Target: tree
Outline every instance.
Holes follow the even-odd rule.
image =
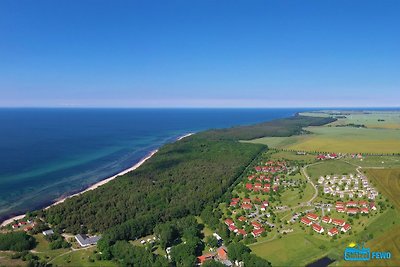
[[[228,247],[227,246],[229,258],[232,260],[235,260],[242,261],[244,255],[249,253],[252,251],[247,246],[242,243],[231,243]]]
[[[218,241],[216,237],[212,236],[208,236],[206,240],[206,242],[208,245],[209,246],[213,248],[217,247],[218,245]]]
[[[202,265],[202,267],[225,267],[225,265],[220,262],[212,260],[211,260],[204,262]]]

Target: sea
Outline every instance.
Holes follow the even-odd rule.
[[[131,167],[152,151],[167,143],[175,141],[179,137],[189,133],[202,131],[208,129],[221,128],[258,123],[291,116],[298,112],[305,111],[309,109],[155,109],[75,109],[27,108],[23,109],[13,108],[1,108],[0,113],[0,221],[33,210],[43,208],[61,198],[83,190],[93,184]]]

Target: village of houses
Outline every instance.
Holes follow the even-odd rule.
[[[343,215],[352,216],[357,214],[364,215],[369,214],[377,210],[374,200],[378,196],[378,192],[368,181],[367,177],[358,172],[358,174],[322,176],[318,178],[318,183],[315,188],[322,189],[318,192],[321,202],[303,203],[297,207],[300,211],[296,212],[296,208],[289,210],[293,211],[292,216],[280,233],[288,233],[293,231],[291,225],[298,224],[307,226],[319,234],[327,233],[331,237],[349,232],[352,227],[351,223],[343,219]],[[289,190],[291,186],[296,186],[295,183],[287,181],[288,174],[299,166],[291,166],[289,162],[268,160],[262,165],[256,166],[238,187],[244,187],[247,197],[233,197],[227,208],[232,215],[223,220],[230,232],[244,238],[250,235],[255,238],[266,237],[276,225],[268,220],[272,212],[276,215],[289,209],[286,205],[277,205],[271,200],[270,196],[279,191]],[[319,161],[337,159],[340,155],[332,153],[330,154],[318,154],[315,159]],[[337,200],[334,204],[324,201],[324,197],[329,195]],[[361,154],[348,155],[353,158],[362,158]],[[317,211],[321,211],[323,215],[316,215]],[[298,151],[297,155],[305,154]],[[351,199],[344,202],[344,198]]]
[[[352,229],[352,223],[343,216],[366,215],[376,212],[375,198],[379,195],[377,191],[369,182],[367,177],[361,174],[333,175],[314,177],[316,183],[315,187],[318,191],[319,202],[303,200],[297,207],[289,207],[283,203],[278,203],[277,200],[281,194],[290,189],[299,187],[299,182],[288,177],[293,172],[298,171],[301,167],[288,160],[267,160],[255,166],[244,176],[242,181],[235,187],[236,194],[225,207],[226,211],[222,220],[231,235],[245,239],[251,238],[252,242],[256,242],[261,238],[273,238],[269,235],[275,228],[275,233],[286,234],[296,231],[302,231],[307,235],[314,232],[322,236],[326,234],[326,238],[338,238]],[[210,260],[216,260],[228,266],[240,264],[230,262],[224,240],[216,233],[212,234],[218,241],[218,248],[202,255],[197,258],[199,265]],[[90,236],[79,234],[73,238],[82,249],[96,244],[101,236]],[[29,233],[35,226],[35,222],[28,220],[20,220],[11,225],[12,230],[23,230]],[[316,160],[334,160],[339,156],[335,154],[316,155]],[[156,238],[150,239],[141,239],[140,244],[154,243]],[[51,228],[42,232],[45,237],[55,234]],[[324,195],[335,199],[335,202],[324,202]],[[172,247],[166,249],[166,257],[168,258]],[[287,213],[291,218],[280,216]],[[276,229],[279,223],[281,225],[280,230]],[[282,228],[282,222],[286,222]]]

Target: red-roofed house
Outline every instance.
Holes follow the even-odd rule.
[[[240,200],[240,198],[232,198],[231,201],[234,202],[239,202]]]
[[[344,220],[338,219],[332,219],[332,224],[336,225],[337,226],[344,226],[346,222]]]
[[[238,202],[233,202],[233,201],[230,203],[230,207],[236,207],[238,204]]]
[[[253,175],[249,176],[248,175],[248,179],[249,181],[253,180],[255,176]]]
[[[201,264],[203,264],[205,261],[213,259],[214,255],[215,254],[204,254],[206,255],[202,255],[198,257],[197,256],[197,261]]]
[[[241,216],[237,219],[242,222],[248,221],[247,220],[247,218],[243,216]]]
[[[228,255],[226,250],[222,247],[221,247],[217,249],[217,254],[219,259],[222,260],[226,260],[228,259]]]
[[[357,214],[359,211],[359,209],[357,208],[348,208],[347,210],[347,214]]]
[[[244,198],[243,201],[243,203],[247,204],[251,203],[251,202],[250,198]]]
[[[269,193],[270,192],[270,188],[264,188],[263,191],[265,193]]]
[[[235,234],[238,230],[236,226],[234,225],[230,225],[229,228],[229,230],[235,232]]]
[[[338,208],[344,208],[344,203],[342,202],[336,202],[336,203],[335,207]]]
[[[245,237],[247,236],[247,232],[243,229],[238,229],[237,233],[239,236],[239,234],[243,236],[244,237]]]
[[[261,235],[264,231],[264,229],[262,228],[260,229],[256,229],[252,231],[252,234],[255,238]]]
[[[351,225],[349,224],[345,224],[341,229],[342,232],[346,232],[351,229]]]
[[[242,204],[242,206],[241,206],[243,209],[248,210],[252,209],[252,205],[250,204]]]
[[[326,216],[322,217],[322,222],[327,223],[331,223],[332,219],[330,217]]]
[[[366,207],[362,207],[360,210],[361,213],[368,214],[369,213],[369,209]]]
[[[338,207],[337,206],[336,211],[340,213],[344,213],[345,212],[345,208],[342,208]]]
[[[19,225],[17,224],[13,224],[12,227],[14,229],[19,228]]]
[[[258,229],[262,228],[262,224],[258,223],[260,222],[253,221],[252,223],[251,221],[252,226],[256,229]]]
[[[246,189],[248,190],[252,190],[253,186],[252,184],[248,183],[246,185]]]
[[[257,188],[261,189],[262,185],[261,183],[256,183],[255,182],[254,187]]]
[[[350,201],[346,203],[346,207],[357,207],[358,205],[359,204],[355,201]]]
[[[308,226],[310,226],[312,223],[313,222],[305,217],[304,216],[301,220],[302,223]]]
[[[370,202],[369,206],[370,204],[370,209],[375,210],[376,210],[376,207],[374,202]]]
[[[328,231],[328,235],[332,237],[335,235],[336,235],[340,232],[339,231],[338,229],[334,227],[333,229],[332,227],[332,229]]]
[[[228,219],[225,220],[225,224],[228,226],[233,225],[234,224],[233,220],[228,218]]]
[[[315,222],[312,226],[313,230],[317,232],[317,233],[321,233],[324,232],[324,228],[318,224],[315,224]]]
[[[315,221],[316,219],[317,221],[319,217],[318,216],[318,215],[311,213],[309,213],[305,216],[309,219]]]

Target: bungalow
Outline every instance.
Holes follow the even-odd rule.
[[[340,201],[336,202],[335,207],[338,208],[344,208],[344,203],[342,202],[338,202]]]
[[[198,256],[197,259],[198,262],[201,266],[205,261],[212,260],[214,258],[215,254],[206,254],[204,255]]]
[[[359,201],[359,205],[363,207],[366,206],[364,207],[368,206],[368,202],[366,201]]]
[[[254,179],[256,177],[253,175],[249,176],[248,177],[249,182],[250,181]]]
[[[238,228],[234,225],[233,224],[229,226],[229,230],[235,232],[235,234],[238,230]]]
[[[332,219],[332,224],[336,225],[337,226],[343,226],[347,223],[343,220],[339,219]]]
[[[243,201],[243,203],[248,204],[252,203],[251,202],[250,198],[244,198]]]
[[[359,209],[357,208],[348,208],[347,210],[347,214],[357,214],[359,211]]]
[[[264,188],[263,191],[265,193],[269,193],[270,192],[270,188]]]
[[[228,219],[225,220],[225,224],[228,226],[233,225],[234,224],[233,220],[228,218]]]
[[[27,222],[23,221],[22,221],[17,224],[20,226],[22,226],[27,224]]]
[[[350,224],[346,224],[342,226],[341,230],[342,232],[346,232],[351,229],[351,225]]]
[[[221,247],[217,249],[217,254],[219,259],[222,260],[227,260],[228,258],[228,256],[226,248],[222,247]]]
[[[324,155],[317,155],[316,159],[319,160],[325,160],[326,158],[326,156]]]
[[[254,221],[252,222],[251,223],[255,230],[256,229],[261,229],[262,228],[262,224],[258,223],[260,222]]]
[[[319,216],[318,218],[318,215],[312,213],[308,213],[306,216],[307,218],[314,221],[318,220]]]
[[[42,234],[45,236],[49,236],[54,234],[54,231],[51,229],[43,231],[42,230]]]
[[[32,230],[34,228],[32,226],[28,226],[24,228],[24,231],[27,232]]]
[[[242,204],[242,206],[241,206],[243,209],[248,210],[252,209],[252,205],[250,204]]]
[[[370,202],[370,204],[369,205],[371,210],[376,210],[377,209],[375,203],[374,202]]]
[[[238,204],[238,202],[231,201],[233,202],[230,203],[230,207],[236,207]]]
[[[256,183],[255,182],[254,187],[257,188],[261,189],[262,185],[261,183]]]
[[[101,237],[100,236],[96,236],[88,237],[87,235],[83,234],[79,234],[75,236],[75,238],[80,245],[82,247],[86,247],[88,246],[97,244],[98,240],[100,240]]]
[[[241,236],[245,237],[247,236],[247,232],[243,229],[238,229],[237,234],[239,235],[243,235]]]
[[[253,186],[252,184],[248,183],[247,182],[245,186],[247,190],[252,190]]]
[[[266,207],[270,206],[269,205],[269,202],[268,201],[264,201],[262,204]]]
[[[358,205],[359,204],[355,201],[350,201],[346,203],[346,207],[357,207]]]
[[[301,220],[301,223],[306,224],[304,225],[310,226],[312,223],[313,222],[305,217],[304,216]]]
[[[242,222],[248,221],[247,220],[247,218],[243,216],[241,216],[237,219]]]
[[[332,229],[328,231],[328,235],[332,237],[338,234],[339,232],[339,230],[338,229],[334,227],[333,229],[332,227]]]
[[[264,229],[262,228],[258,229],[256,229],[252,231],[252,234],[255,238],[261,235],[264,231]]]
[[[368,214],[369,213],[369,209],[367,207],[363,207],[360,209],[360,213]]]
[[[345,208],[336,208],[336,211],[340,213],[344,213],[345,212]]]
[[[324,228],[323,227],[319,225],[314,223],[312,226],[313,230],[317,232],[318,233],[322,233],[324,232]]]
[[[14,229],[19,228],[19,225],[17,224],[13,224],[12,227]]]
[[[263,169],[259,166],[256,166],[255,169],[258,173],[259,172]]]
[[[322,217],[322,222],[327,223],[331,223],[332,219],[330,217],[326,216]]]
[[[231,202],[239,202],[240,200],[240,198],[233,198],[232,197]]]
[[[278,186],[274,186],[273,189],[274,192],[278,191],[279,187]]]

